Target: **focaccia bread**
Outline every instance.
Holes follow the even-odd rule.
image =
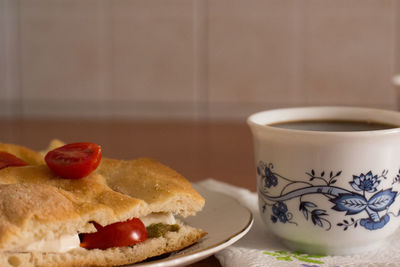
[[[0,170],[0,266],[112,266],[137,262],[155,256],[181,249],[195,242],[205,235],[205,231],[185,225],[177,219],[179,230],[169,232],[159,237],[150,238],[143,242],[131,246],[102,249],[88,249],[77,247],[70,249],[61,247],[59,251],[51,251],[60,244],[61,239],[83,233],[96,232],[92,221],[104,226],[134,218],[172,217],[171,214],[185,217],[194,214],[202,209],[204,200],[184,177],[168,167],[154,160],[145,158],[126,161],[103,158],[97,169],[86,177],[78,180],[60,178],[50,170],[44,162],[42,154],[17,145],[0,144],[0,151],[6,151],[20,157],[31,164],[21,167],[8,167]],[[55,245],[49,249],[44,247],[43,242]]]

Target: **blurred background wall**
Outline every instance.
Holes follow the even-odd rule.
[[[393,74],[400,73],[400,32],[400,4],[395,0],[208,0],[0,0],[0,118],[63,117],[159,119],[225,119],[242,120],[252,112],[270,108],[311,105],[353,105],[393,109],[397,108],[397,96],[392,83]]]

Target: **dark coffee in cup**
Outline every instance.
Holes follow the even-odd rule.
[[[391,124],[381,123],[383,122],[367,121],[343,120],[336,120],[332,119],[328,120],[306,120],[292,121],[280,122],[266,125],[279,128],[299,130],[318,131],[341,132],[364,131],[383,130],[395,128],[398,128],[399,126]]]

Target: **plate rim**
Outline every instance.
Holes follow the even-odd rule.
[[[152,262],[145,262],[128,265],[126,266],[139,267],[170,267],[189,264],[199,261],[207,257],[212,255],[221,250],[233,244],[239,240],[248,233],[254,223],[254,216],[251,210],[247,207],[243,205],[236,199],[229,195],[222,193],[218,191],[211,190],[203,186],[198,184],[194,184],[193,187],[198,191],[204,190],[213,194],[221,195],[235,202],[244,209],[248,212],[249,216],[247,223],[238,231],[232,234],[226,238],[219,242],[206,247],[199,250],[195,250],[181,256],[177,256],[173,258],[168,260],[168,257],[164,259],[157,260]],[[185,249],[179,250],[181,251],[186,250]]]

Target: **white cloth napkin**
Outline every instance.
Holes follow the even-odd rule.
[[[229,247],[217,253],[216,257],[224,267],[239,267],[290,266],[309,267],[326,266],[336,267],[351,266],[363,267],[366,266],[400,266],[400,232],[396,233],[390,241],[388,245],[372,252],[350,256],[316,256],[296,253],[285,248],[279,242],[264,226],[258,212],[258,207],[257,194],[248,190],[224,183],[211,179],[207,179],[198,183],[209,190],[216,191],[230,196],[238,200],[244,206],[248,207],[252,212],[254,216],[254,223],[252,228],[247,235],[237,242]]]

